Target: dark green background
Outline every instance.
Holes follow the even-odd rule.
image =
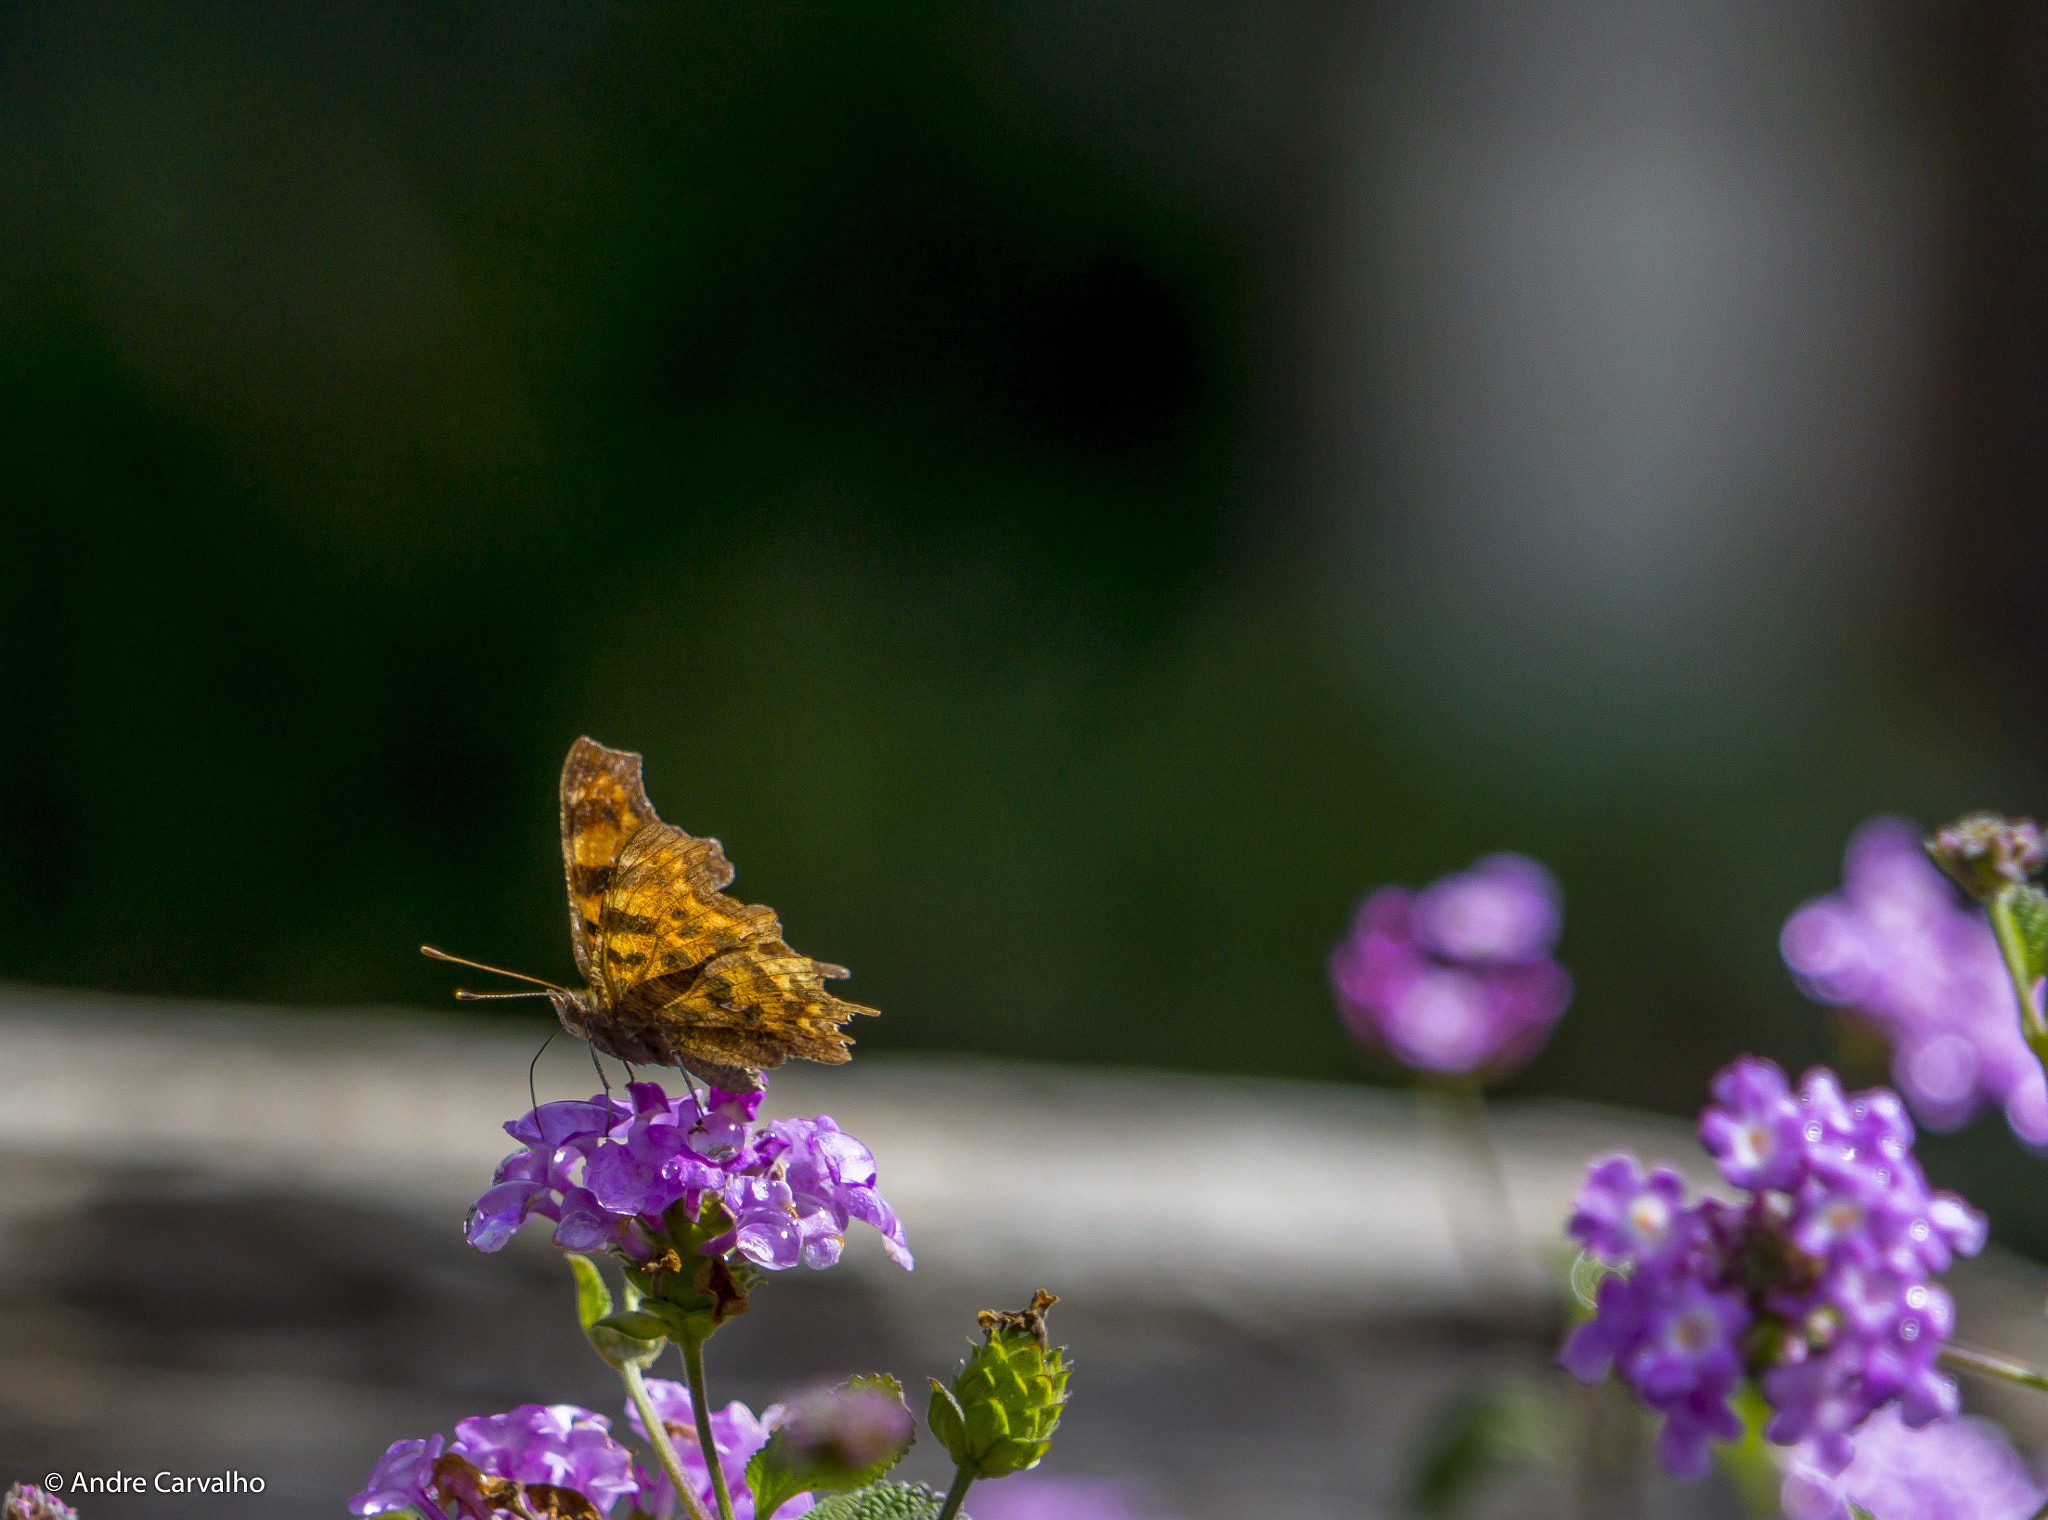
[[[1381,880],[1420,881],[1503,846],[1540,855],[1565,881],[1577,1004],[1519,1089],[1686,1109],[1713,1068],[1744,1048],[1803,1063],[1831,1047],[1775,956],[1785,913],[1835,880],[1845,835],[1866,815],[2045,806],[2033,613],[1958,570],[1988,542],[2002,566],[2039,561],[2033,476],[1998,464],[1997,436],[1935,428],[1929,481],[1966,453],[1982,486],[1966,504],[1925,489],[1885,637],[1837,662],[1750,682],[1726,709],[1582,702],[1566,655],[1515,725],[1476,733],[1402,627],[1358,619],[1328,569],[1335,544],[1381,509],[1369,488],[1337,526],[1314,504],[1313,275],[1344,215],[1343,136],[1371,14],[1313,9],[629,4],[209,4],[176,12],[111,4],[12,10],[0,25],[0,599],[8,741],[0,751],[0,974],[19,980],[284,1003],[441,1005],[455,978],[413,953],[423,939],[550,977],[569,970],[552,789],[575,735],[645,751],[651,793],[668,819],[725,841],[748,897],[775,905],[802,950],[855,968],[846,994],[884,1008],[863,1043],[1342,1078],[1363,1070],[1332,1022],[1321,966],[1358,896]],[[2030,206],[2038,157],[1995,154],[2002,122],[1944,115],[1980,39],[1946,37],[1912,109],[2011,205]],[[1984,271],[1957,256],[1959,333]],[[2037,248],[2014,233],[2002,269],[2018,280]],[[2025,419],[2023,373],[1998,393]]]

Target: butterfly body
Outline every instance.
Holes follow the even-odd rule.
[[[586,990],[549,989],[562,1026],[604,1052],[631,1063],[680,1067],[729,1092],[759,1090],[762,1072],[793,1056],[833,1064],[847,1061],[850,1039],[840,1028],[851,1016],[877,1011],[836,998],[822,987],[823,979],[848,976],[844,968],[804,957],[786,944],[774,910],[724,895],[735,874],[719,843],[661,821],[645,794],[639,754],[609,749],[585,737],[571,747],[561,782],[561,827],[574,953]]]

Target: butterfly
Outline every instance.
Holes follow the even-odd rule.
[[[851,1039],[841,1028],[853,1015],[879,1012],[832,996],[822,981],[849,976],[846,968],[805,958],[786,943],[775,911],[723,895],[735,874],[718,840],[697,837],[660,819],[644,791],[641,755],[607,748],[584,736],[570,748],[561,781],[561,828],[574,958],[588,986],[580,992],[421,946],[426,955],[535,983],[543,993],[456,994],[459,999],[548,995],[564,1028],[625,1063],[677,1067],[731,1093],[757,1091],[765,1086],[761,1072],[795,1056],[832,1065],[848,1061]]]

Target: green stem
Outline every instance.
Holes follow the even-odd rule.
[[[678,1342],[684,1359],[699,1443],[710,1474],[719,1520],[734,1520],[730,1496],[714,1438],[704,1379],[701,1338],[687,1338]]]
[[[1427,1143],[1436,1152],[1463,1153],[1468,1173],[1477,1183],[1477,1206],[1462,1177],[1450,1176],[1445,1201],[1454,1249],[1475,1302],[1512,1317],[1522,1313],[1530,1294],[1527,1273],[1532,1265],[1525,1240],[1518,1229],[1507,1181],[1486,1120],[1484,1100],[1475,1086],[1423,1086],[1415,1093]]]
[[[964,1463],[957,1468],[955,1476],[937,1520],[956,1520],[966,1493],[974,1478],[971,1468]]]
[[[2048,1393],[2048,1373],[2000,1353],[1951,1340],[1941,1349],[1937,1359],[1951,1370],[1966,1371]]]
[[[2039,1042],[2048,1042],[2048,1023],[2034,997],[2033,982],[2023,941],[2011,908],[2011,890],[1994,896],[1986,906],[1992,929],[2019,1003],[2023,1033],[2040,1054]]]
[[[689,1520],[709,1520],[684,1470],[668,1434],[666,1425],[655,1409],[638,1368],[629,1363],[618,1368],[633,1405],[639,1413],[649,1439]]]

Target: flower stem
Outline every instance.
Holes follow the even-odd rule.
[[[618,1368],[633,1405],[639,1413],[649,1439],[678,1499],[689,1520],[709,1520],[698,1499],[669,1437],[666,1425],[655,1409],[638,1368],[628,1363]]]
[[[938,1520],[955,1520],[969,1487],[974,1479],[970,1466],[963,1464],[957,1468],[955,1477],[939,1514]]]
[[[1938,1359],[1943,1365],[1953,1370],[1971,1372],[2048,1393],[2048,1373],[2000,1353],[1950,1340],[1939,1352]]]
[[[692,1337],[678,1342],[684,1359],[699,1443],[710,1474],[719,1520],[734,1520],[732,1505],[724,1473],[719,1458],[711,1422],[709,1403],[705,1388],[701,1339]]]
[[[1476,1305],[1488,1305],[1512,1318],[1524,1312],[1530,1291],[1528,1247],[1517,1226],[1507,1181],[1486,1120],[1484,1101],[1476,1087],[1420,1087],[1415,1095],[1426,1144],[1439,1155],[1464,1153],[1463,1174],[1448,1177],[1446,1202],[1454,1249]],[[1468,1190],[1467,1179],[1476,1181],[1478,1187]]]

